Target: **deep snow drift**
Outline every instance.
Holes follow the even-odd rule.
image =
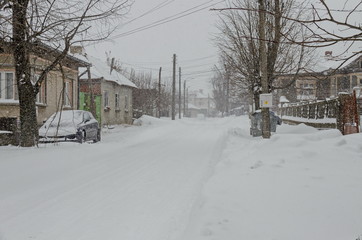
[[[301,239],[317,240],[357,239],[362,233],[362,134],[343,136],[336,130],[319,131],[303,125],[295,126],[280,125],[270,140],[249,137],[249,120],[245,116],[220,119],[185,119],[174,121],[144,117],[139,122],[139,126],[122,126],[103,131],[102,142],[95,144],[66,143],[42,145],[38,148],[24,149],[13,147],[0,147],[0,240],[36,239],[47,240],[103,239],[142,240],[194,240],[199,239],[222,240]]]

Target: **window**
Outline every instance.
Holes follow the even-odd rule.
[[[120,101],[119,94],[120,93],[116,93],[115,96],[115,109],[118,110],[120,109],[120,104],[119,99]]]
[[[130,110],[129,109],[128,110],[129,106],[128,100],[129,101],[127,94],[125,97],[125,111],[126,111]]]
[[[15,86],[14,79],[14,73],[10,72],[0,72],[0,99],[14,99],[14,88],[16,92]]]
[[[356,86],[357,86],[357,77],[358,76],[354,75],[352,77],[352,88]]]
[[[104,104],[104,108],[108,108],[109,106],[109,98],[108,91],[104,91],[103,98]]]
[[[6,99],[12,99],[15,97],[13,96],[14,84],[13,73],[7,73],[5,74],[6,78]]]

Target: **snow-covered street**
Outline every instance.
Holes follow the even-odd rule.
[[[38,148],[23,149],[9,146],[0,148],[0,240],[36,239],[41,240],[107,240],[119,239],[126,240],[194,240],[205,239],[216,240],[265,239],[354,240],[362,234],[362,134],[343,136],[336,130],[320,131],[304,126],[278,126],[278,132],[269,140],[249,137],[249,119],[245,116],[219,119],[185,119],[174,121],[162,119],[143,118],[142,126],[121,126],[104,131],[102,142],[94,144],[65,143],[42,145]]]

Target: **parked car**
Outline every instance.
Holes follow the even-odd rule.
[[[90,112],[81,110],[68,110],[54,113],[42,126],[39,130],[40,141],[52,141],[50,142],[59,141],[69,141],[67,140],[76,141],[82,143],[86,141],[92,141],[97,142],[101,140],[101,130],[98,122],[93,116]]]

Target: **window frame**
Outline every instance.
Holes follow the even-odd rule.
[[[117,91],[117,93],[115,93],[115,110],[120,110],[120,95]]]
[[[0,71],[0,99],[3,100],[17,100],[15,97],[17,93],[16,85],[15,80],[15,72],[9,71]],[[12,75],[12,79],[11,81],[12,83],[10,88],[9,88],[9,84],[8,75],[10,74]],[[11,94],[8,93],[10,93],[10,89],[11,89]],[[8,96],[11,95],[11,97]]]
[[[129,102],[128,95],[125,95],[125,103],[124,108],[125,106],[125,111],[128,112],[129,110],[129,104],[128,100]]]
[[[103,104],[104,108],[109,108],[109,91],[105,90],[104,89],[103,96]]]

